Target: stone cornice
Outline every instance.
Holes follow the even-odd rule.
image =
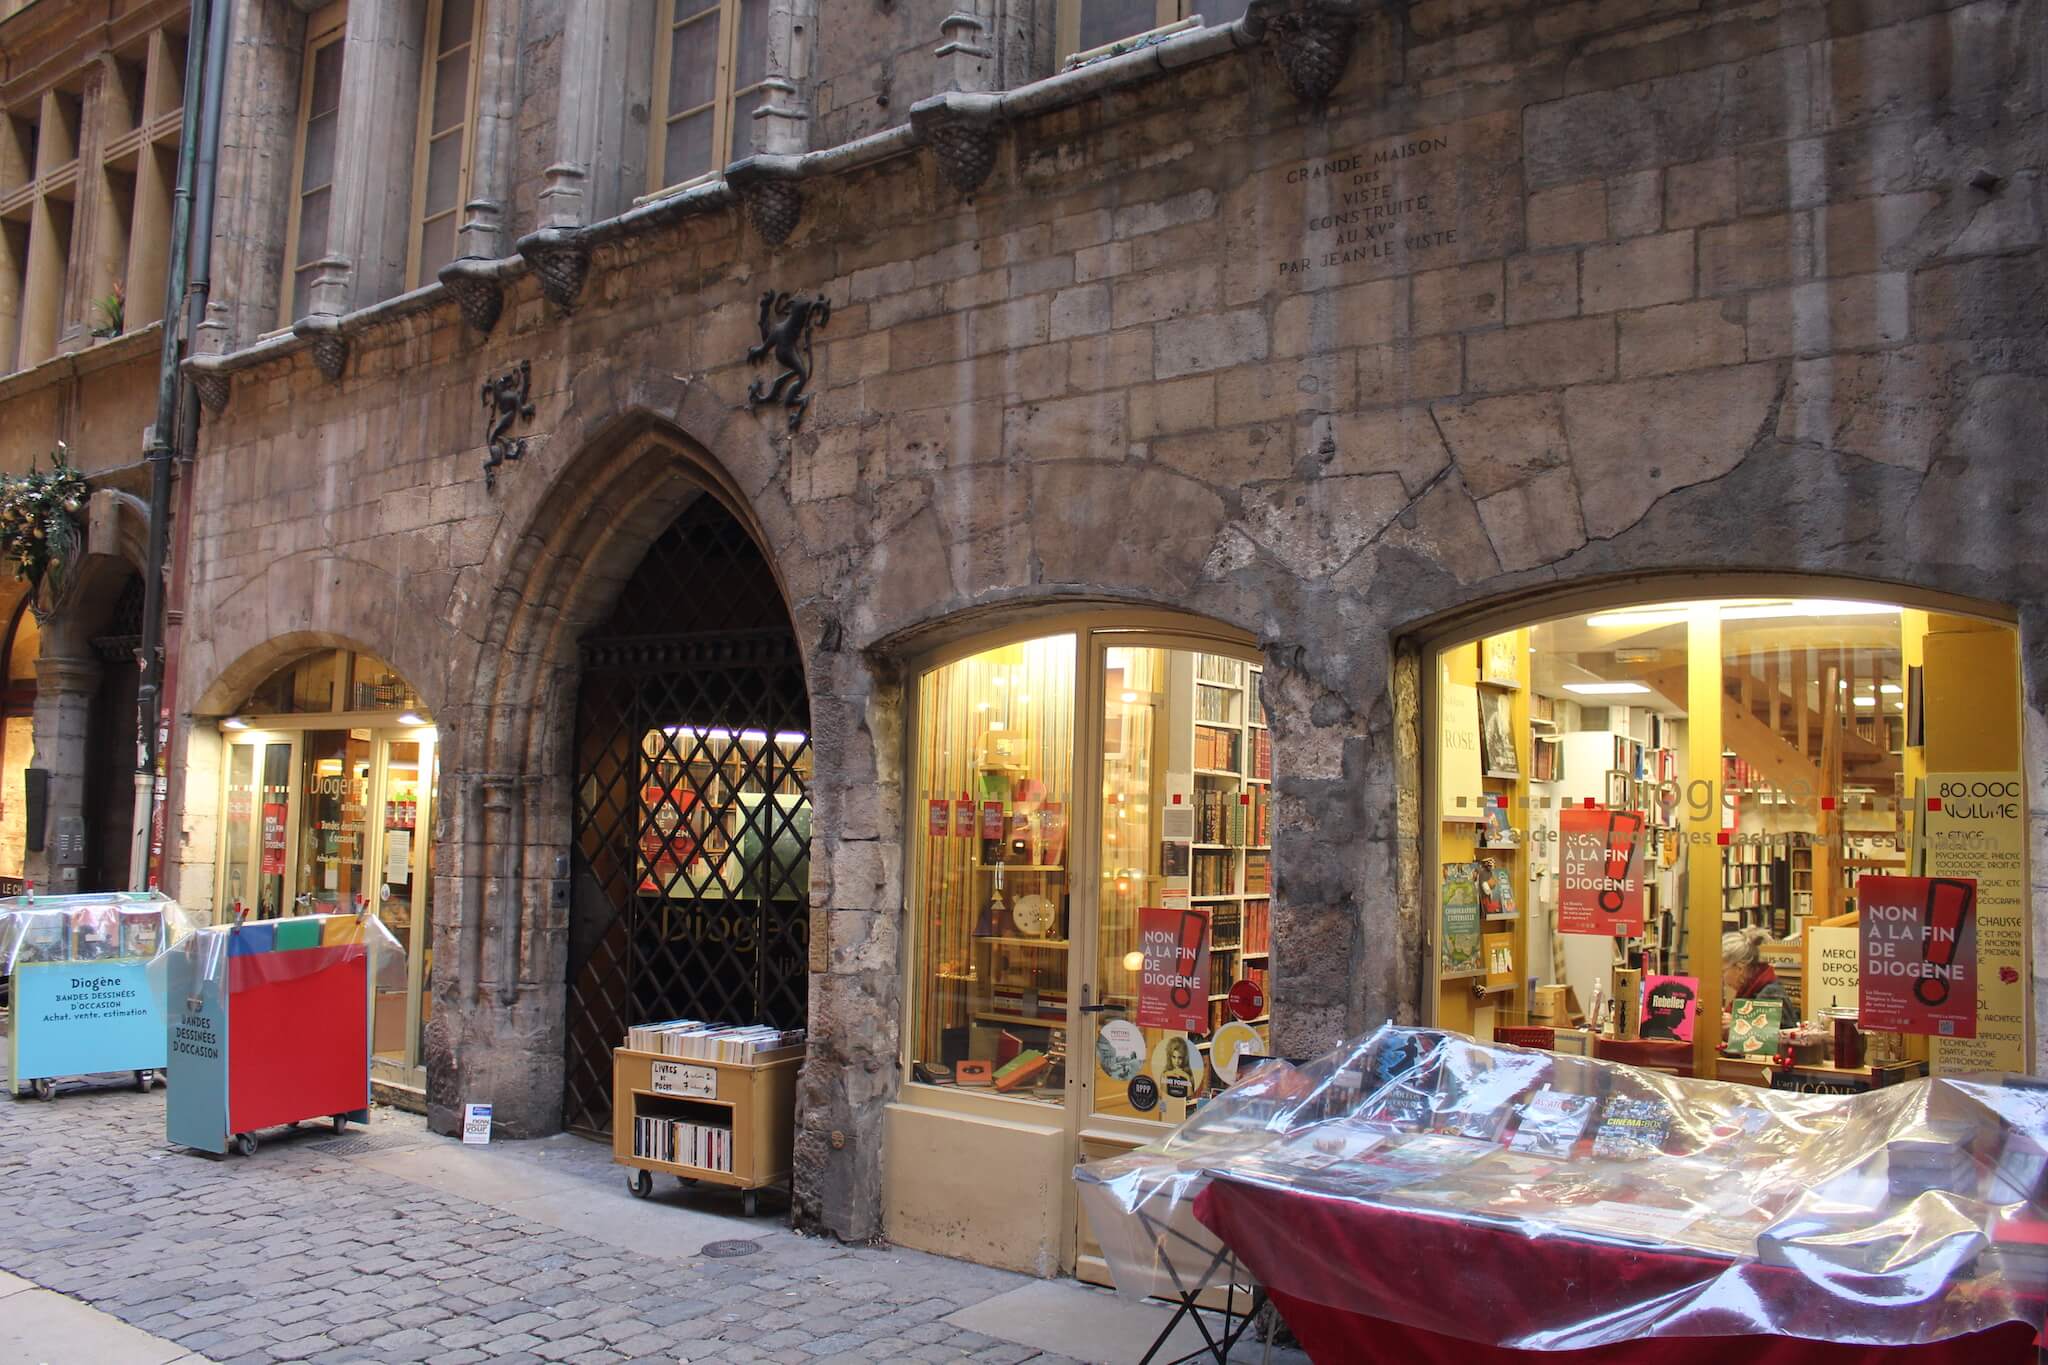
[[[1003,92],[941,94],[918,104],[925,116],[838,146],[791,157],[749,157],[730,165],[723,179],[639,204],[611,218],[577,228],[553,229],[521,239],[521,253],[493,260],[465,260],[464,272],[507,286],[536,271],[535,258],[579,250],[586,258],[600,245],[637,236],[695,215],[726,211],[742,199],[739,184],[770,182],[795,189],[800,200],[805,183],[847,173],[917,151],[927,144],[930,131],[965,121],[987,129],[1072,106],[1115,91],[1162,79],[1183,68],[1261,46],[1267,35],[1242,20],[1218,26],[1192,28],[1147,46]],[[217,381],[285,359],[311,347],[312,338],[286,331],[230,353],[189,358],[183,363],[194,380]],[[331,335],[345,342],[402,317],[458,301],[447,285],[438,282],[335,319]],[[559,270],[550,287],[559,295],[568,281]],[[1326,0],[1331,5],[1348,9],[1358,0]]]
[[[59,354],[33,367],[0,377],[0,404],[68,380],[72,380],[141,358],[160,354],[162,323],[152,322],[110,340],[103,341],[74,352]]]

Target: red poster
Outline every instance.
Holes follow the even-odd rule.
[[[286,829],[288,810],[287,804],[265,802],[262,808],[263,813],[261,859],[261,876],[283,876],[285,869],[286,843]]]
[[[948,800],[942,798],[928,800],[928,837],[943,838],[948,835],[950,826],[949,816],[950,804]]]
[[[1562,809],[1559,822],[1561,883],[1558,910],[1558,932],[1607,936],[1642,935],[1644,924],[1643,814],[1636,812],[1599,809]]]
[[[1206,909],[1141,907],[1139,924],[1142,959],[1135,1022],[1142,1028],[1170,1029],[1205,1035],[1209,1029],[1208,974],[1209,913]]]
[[[972,801],[962,797],[954,803],[953,836],[959,838],[973,838],[975,830],[975,813]]]
[[[1977,1035],[1977,879],[1950,877],[1922,878],[1864,876],[1856,884],[1860,935],[1859,1026],[1864,1029],[1970,1039]]]

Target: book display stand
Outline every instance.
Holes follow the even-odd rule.
[[[792,1169],[796,1079],[807,1049],[800,1041],[788,1046],[719,1046],[713,1041],[691,1053],[623,1048],[614,1049],[614,1161],[631,1170],[626,1184],[635,1197],[651,1197],[655,1173],[673,1175],[685,1186],[703,1183],[741,1190],[745,1216],[757,1214],[759,1189],[787,1184]],[[634,1040],[655,1048],[663,1047],[658,1028],[633,1030]]]
[[[257,1131],[311,1119],[330,1119],[338,1132],[350,1121],[368,1122],[372,986],[402,989],[405,952],[376,916],[343,914],[247,923],[201,930],[189,936],[169,960],[170,1029],[167,1128],[171,1142],[222,1155],[231,1144],[245,1156],[257,1151]]]
[[[1855,1096],[1795,1094],[1662,1074],[1608,1061],[1481,1045],[1448,1031],[1387,1026],[1304,1067],[1269,1062],[1152,1148],[1076,1168],[1080,1198],[1122,1293],[1141,1295],[1187,1273],[1178,1233],[1189,1218],[1263,1287],[1315,1361],[1355,1360],[1362,1340],[1385,1359],[1642,1362],[1909,1362],[1926,1365],[2032,1360],[2048,1302],[2048,1116],[2032,1078],[1989,1075],[1907,1082]],[[1485,1285],[1484,1313],[1448,1285]]]
[[[160,959],[189,929],[177,903],[155,892],[96,894],[0,900],[0,974],[13,978],[9,1009],[10,1090],[18,1096],[25,1090],[44,1100],[54,1099],[58,1078],[126,1072],[146,1092],[166,1065],[166,992]]]

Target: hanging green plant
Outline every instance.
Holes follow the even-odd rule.
[[[84,474],[70,463],[68,447],[59,442],[46,469],[38,469],[33,458],[26,474],[0,476],[0,556],[13,565],[17,577],[30,583],[33,589],[48,587],[48,600],[53,604],[61,594],[65,578],[82,539],[81,521],[89,491]]]

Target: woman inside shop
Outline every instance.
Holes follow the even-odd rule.
[[[1722,940],[1724,1011],[1737,999],[1775,1000],[1781,1003],[1780,1027],[1788,1027],[1798,1022],[1798,1010],[1771,966],[1761,960],[1761,947],[1771,936],[1760,926],[1724,933]]]

